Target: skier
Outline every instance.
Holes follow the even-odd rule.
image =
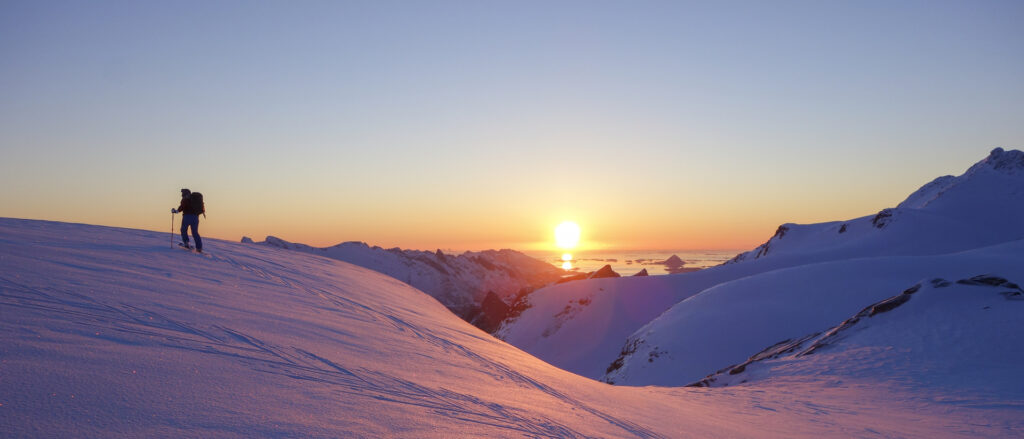
[[[188,228],[191,227],[191,232],[196,244],[195,248],[197,252],[202,253],[202,243],[201,238],[198,232],[199,218],[199,214],[204,212],[204,208],[202,201],[196,200],[198,203],[193,204],[192,194],[189,189],[181,189],[182,198],[179,207],[176,209],[172,208],[172,214],[180,212],[183,216],[181,227],[182,244],[178,244],[185,248],[191,248],[189,245]]]

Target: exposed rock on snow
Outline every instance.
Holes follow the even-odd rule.
[[[874,227],[881,229],[885,227],[888,223],[893,215],[893,209],[887,208],[881,211],[875,215],[871,222]]]
[[[983,285],[1004,287],[1015,290],[1019,292],[1023,290],[1018,285],[1007,280],[999,277],[988,275],[981,275],[966,279],[958,280],[957,283],[967,285]]]
[[[982,169],[986,168],[1010,174],[1015,174],[1019,172],[1024,172],[1024,152],[1017,150],[1013,150],[1007,151],[1000,147],[992,149],[989,156],[969,169],[966,173],[981,172]]]
[[[589,275],[588,279],[613,278],[617,278],[621,276],[612,269],[610,265],[604,265],[603,267]]]
[[[470,323],[488,333],[493,333],[508,315],[510,308],[498,295],[493,292],[488,292],[481,305],[480,311],[477,315]]]
[[[685,263],[678,255],[673,255],[662,262],[667,268],[674,269],[681,268]]]
[[[684,267],[685,263],[678,255],[673,255],[661,263],[665,266],[666,271],[671,274],[675,274],[693,271],[699,270],[696,268],[692,268],[694,269]]]
[[[643,268],[642,270],[633,275],[634,276],[648,276],[649,274],[646,268]]]

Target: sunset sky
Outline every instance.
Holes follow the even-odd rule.
[[[387,247],[469,250],[504,247],[526,250],[554,248],[554,227],[566,219],[580,224],[582,248],[653,249],[746,249],[766,240],[780,223],[849,219],[892,206],[938,175],[961,173],[995,147],[1024,148],[1024,1],[545,2],[447,1],[353,2],[118,2],[0,1],[0,215],[167,231],[182,186],[204,193],[208,212],[200,227],[204,237],[260,240],[269,235],[322,247],[353,239]]]

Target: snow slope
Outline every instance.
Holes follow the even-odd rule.
[[[929,256],[894,256],[833,261],[772,271],[717,285],[679,303],[629,337],[613,369],[603,379],[619,384],[638,385],[686,385],[728,365],[741,362],[754,353],[783,340],[826,329],[870,304],[886,298],[924,278],[960,279],[987,273],[1024,279],[1024,240],[956,254]],[[992,350],[1013,349],[1024,350],[1022,339],[1016,345],[988,346]],[[1008,332],[1024,329],[1023,324],[1004,328]]]
[[[610,386],[559,370],[487,335],[456,317],[431,297],[383,274],[327,258],[211,239],[206,244],[209,254],[199,255],[172,248],[165,233],[29,220],[0,219],[0,429],[5,437],[181,437],[186,438],[331,437],[803,437],[880,435],[906,437],[1003,437],[1024,434],[1021,409],[997,398],[963,405],[949,395],[898,385],[880,387],[855,377],[840,385],[803,375],[780,386],[769,383],[725,388],[635,388]]]
[[[1024,361],[1024,290],[1017,284],[996,276],[977,276],[954,281],[938,278],[919,282],[897,295],[873,304],[828,330],[781,343],[763,351],[742,364],[732,366],[701,381],[698,385],[723,386],[766,380],[780,380],[798,376],[815,376],[833,380],[861,376],[879,376],[878,369],[885,370],[888,379],[927,389],[943,389],[962,401],[995,396],[1019,407],[1024,406],[1024,380],[1020,380],[1020,368]]]
[[[516,251],[506,249],[464,253],[459,255],[446,255],[439,250],[435,252],[396,249],[385,249],[360,242],[347,242],[330,247],[320,248],[288,242],[269,235],[262,244],[275,247],[305,252],[343,261],[379,272],[405,282],[437,299],[466,320],[473,320],[488,292],[493,292],[507,304],[513,302],[517,295],[525,293],[559,280],[564,273],[555,267]]]
[[[713,287],[769,272],[825,262],[891,256],[902,263],[878,283],[865,286],[868,292],[835,306],[835,313],[814,322],[825,326],[906,283],[914,282],[927,275],[942,276],[946,273],[920,273],[923,266],[902,258],[944,255],[1024,239],[1024,152],[997,148],[959,177],[942,177],[922,187],[896,208],[852,220],[808,225],[784,224],[766,244],[738,256],[729,263],[696,272],[649,278],[627,278],[583,281],[543,288],[529,295],[527,309],[514,321],[507,321],[495,334],[504,340],[562,368],[596,379],[603,378],[622,384],[685,384],[744,358],[781,339],[803,334],[802,326],[780,338],[748,346],[727,355],[730,359],[693,360],[707,364],[667,381],[654,381],[668,378],[659,372],[651,376],[628,372],[629,368],[616,367],[619,373],[605,377],[614,361],[636,361],[635,370],[645,370],[665,346],[663,341],[677,336],[695,341],[687,356],[704,348],[701,336],[666,326],[657,343],[650,344],[642,357],[629,354],[651,328],[636,332],[669,309]],[[831,283],[841,289],[848,284],[850,289],[870,275],[837,268]],[[768,294],[753,280],[743,283],[748,290],[737,295],[755,297]],[[692,312],[717,315],[730,314],[731,309],[702,309]],[[870,264],[872,273],[889,272],[884,261]],[[732,331],[760,333],[763,329],[745,325]],[[817,288],[811,284],[791,283],[792,288]],[[796,307],[794,313],[816,313],[816,309],[801,310]],[[679,364],[663,361],[667,371]],[[771,280],[782,274],[758,278]],[[812,278],[804,281],[819,282],[823,279]]]

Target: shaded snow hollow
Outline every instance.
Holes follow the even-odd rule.
[[[483,333],[456,317],[430,296],[387,276],[329,258],[208,239],[206,256],[171,248],[167,233],[39,221],[0,219],[0,422],[4,437],[191,437],[214,438],[297,437],[850,437],[874,435],[911,437],[952,436],[1011,436],[1022,434],[1020,411],[1011,407],[963,405],[946,395],[852,378],[840,384],[811,376],[722,389],[614,387],[559,370]]]

